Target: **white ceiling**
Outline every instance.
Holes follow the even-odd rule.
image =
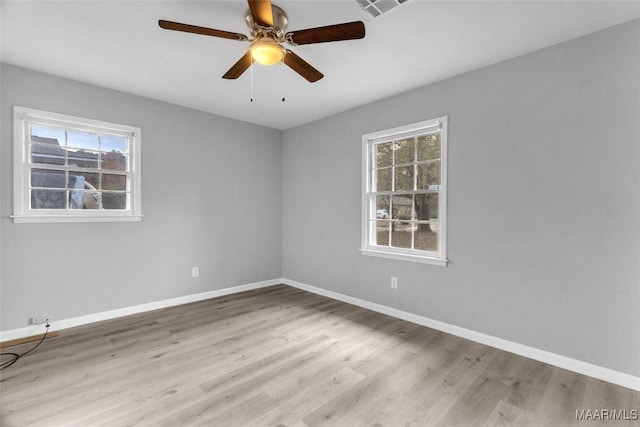
[[[246,52],[249,43],[164,30],[158,28],[157,19],[164,19],[248,34],[244,18],[248,6],[246,1],[167,1],[163,0],[127,1],[107,0],[45,1],[3,0],[1,4],[1,58],[4,62],[279,129],[286,129],[421,86],[530,52],[640,17],[640,1],[438,1],[412,0],[375,19],[361,9],[355,0],[318,1],[314,0],[274,0],[289,16],[289,31],[357,20],[365,22],[366,38],[361,40],[291,47],[296,53],[324,73],[325,77],[317,83],[309,83],[289,69],[279,65],[268,67],[256,65],[237,80],[224,80],[220,77]],[[252,79],[254,101],[250,102]]]

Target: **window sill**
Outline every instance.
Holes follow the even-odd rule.
[[[446,258],[439,258],[422,256],[410,254],[392,252],[388,251],[368,249],[361,249],[360,251],[362,255],[372,256],[404,261],[414,262],[435,265],[442,266],[446,266],[448,261]]]
[[[74,223],[97,222],[137,222],[142,221],[143,215],[76,215],[44,215],[22,216],[12,215],[11,217],[14,223]]]

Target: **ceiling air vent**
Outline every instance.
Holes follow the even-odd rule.
[[[361,7],[368,13],[374,17],[377,17],[402,4],[408,0],[356,0]]]

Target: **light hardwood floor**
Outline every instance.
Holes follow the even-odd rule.
[[[283,285],[271,287],[65,330],[1,373],[1,425],[9,427],[38,426],[172,426],[191,425],[214,426],[487,426],[638,425],[638,421],[576,421],[576,410],[640,410],[640,393],[394,318]],[[24,344],[9,351],[24,351],[33,344]]]

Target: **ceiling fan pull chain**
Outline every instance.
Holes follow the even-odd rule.
[[[281,62],[281,92],[283,96],[282,97],[281,101],[284,102],[286,101],[285,95],[284,82],[285,66],[284,62]]]
[[[253,68],[251,65],[250,70],[250,102],[252,102],[254,101],[253,96]]]

